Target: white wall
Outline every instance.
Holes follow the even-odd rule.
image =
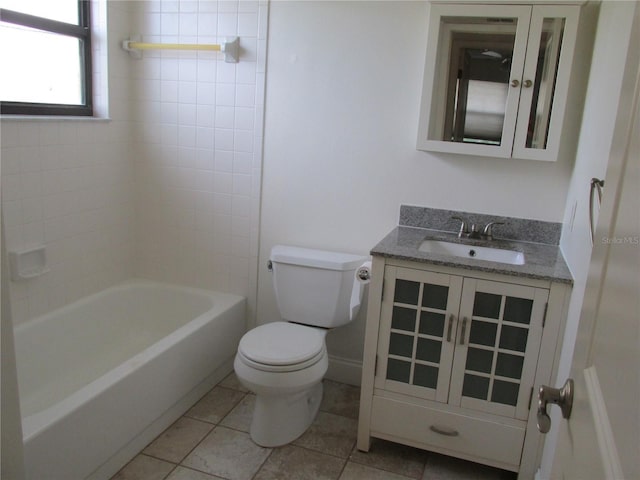
[[[267,14],[267,2],[250,1],[232,2],[201,0],[173,2],[134,2],[135,14],[132,31],[141,34],[144,41],[171,43],[222,43],[227,36],[240,36],[240,63],[225,63],[223,54],[215,52],[145,52],[142,60],[129,59],[134,94],[132,119],[135,123],[136,213],[136,273],[143,277],[245,295],[251,312],[255,309],[262,143]]]
[[[39,315],[117,282],[132,275],[134,204],[129,113],[128,73],[118,54],[118,38],[129,32],[129,4],[125,2],[109,2],[108,8],[94,1],[92,12],[96,27],[93,44],[98,110],[101,115],[106,115],[105,83],[110,85],[109,120],[12,119],[5,117],[0,122],[2,167],[2,204],[7,251],[46,244],[49,273],[28,281],[10,282],[11,304],[15,324]],[[108,73],[103,69],[108,63]]]
[[[368,2],[280,1],[271,4],[268,51],[263,184],[259,276],[258,323],[270,321],[278,318],[266,263],[271,246],[282,243],[366,254],[397,222],[400,203],[561,222],[572,164],[571,148],[565,146],[557,163],[436,155],[415,150],[427,30],[427,2],[372,1]],[[332,333],[329,338],[330,354],[356,360],[361,360],[364,323],[364,311],[356,323]]]

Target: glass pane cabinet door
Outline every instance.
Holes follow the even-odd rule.
[[[518,105],[519,85],[524,59],[530,7],[526,6],[504,6],[494,11],[488,6],[432,5],[425,75],[420,133],[432,149],[438,150],[438,142],[448,142],[440,146],[443,150],[458,153],[471,153],[481,145],[497,156],[510,156],[515,128],[515,121]]]
[[[577,18],[577,11],[576,7],[556,6],[538,7],[533,7],[525,65],[522,78],[520,107],[514,144],[514,157],[547,160],[554,159],[557,152],[564,110],[564,101],[568,93],[571,62],[567,60],[574,52]]]
[[[388,266],[385,271],[385,288],[382,309],[378,351],[382,354],[379,360],[376,387],[438,401],[446,402],[448,398],[448,390],[455,339],[456,318],[463,278],[454,276]]]
[[[533,383],[542,333],[542,325],[548,290],[465,278],[463,288],[460,312],[461,321],[455,354],[451,385],[451,403],[492,413],[523,419],[527,418],[531,387]]]

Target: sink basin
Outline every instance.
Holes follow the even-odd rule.
[[[474,246],[435,240],[424,240],[419,248],[419,251],[443,255],[448,255],[509,264],[516,265],[522,265],[525,263],[524,254],[516,251],[490,247]]]

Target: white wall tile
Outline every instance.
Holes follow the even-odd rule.
[[[43,242],[51,248],[49,259],[55,263],[49,282],[41,282],[31,290],[12,284],[12,301],[17,320],[55,308],[126,277],[135,275],[254,295],[250,302],[255,305],[255,253],[251,253],[251,231],[257,232],[258,218],[253,215],[256,185],[260,186],[260,152],[252,153],[261,134],[262,98],[256,99],[256,82],[264,68],[256,64],[258,45],[252,38],[266,33],[266,6],[255,1],[178,0],[146,0],[132,3],[130,9],[121,8],[110,17],[109,33],[118,37],[141,32],[145,41],[218,43],[223,37],[240,35],[243,52],[240,64],[227,64],[218,52],[145,52],[142,60],[133,60],[116,49],[108,51],[113,122],[104,125],[84,122],[2,122],[2,184],[7,246],[19,247],[28,242]]]

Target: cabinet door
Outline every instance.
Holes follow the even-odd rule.
[[[561,137],[566,100],[569,90],[570,73],[575,46],[579,13],[579,6],[533,6],[525,62],[520,86],[521,92],[513,151],[513,157],[517,158],[552,161],[556,160]]]
[[[527,418],[542,334],[543,323],[549,290],[544,289],[465,278],[463,288],[460,310],[460,322],[451,381],[450,404],[520,419]]]
[[[455,345],[457,316],[462,285],[462,277],[390,266],[385,269],[385,281],[381,314],[378,350],[378,367],[375,382],[377,388],[447,403],[451,367]]]
[[[451,5],[431,4],[417,149],[424,150],[511,158],[520,94],[520,84],[525,58],[531,10],[531,6],[517,5]]]

